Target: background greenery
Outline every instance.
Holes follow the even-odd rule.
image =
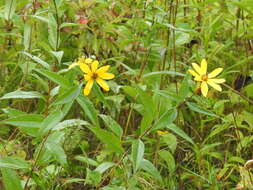
[[[252,76],[253,0],[247,0],[46,0],[0,0],[0,154],[0,189],[9,190],[77,190],[82,189],[125,190],[176,189],[189,190],[218,189],[253,189],[253,176],[251,172],[253,131],[253,109],[252,105],[253,85],[249,82]],[[77,67],[68,71],[68,65],[82,56],[93,56],[103,64],[111,65],[110,71],[116,75],[115,79],[108,82],[111,88],[110,92],[105,93],[96,85],[88,97],[82,95],[83,83],[82,71]],[[209,71],[218,67],[224,67],[221,77],[226,78],[227,87],[221,93],[211,89],[206,99],[199,94],[196,85],[187,72],[193,62],[199,63],[203,58],[207,58]]]

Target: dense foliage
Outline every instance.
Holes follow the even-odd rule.
[[[253,0],[5,0],[1,0],[0,6],[0,190],[79,190],[83,189],[120,190],[153,190],[253,189],[253,151],[252,147],[253,135],[253,86],[252,79],[253,42]]]

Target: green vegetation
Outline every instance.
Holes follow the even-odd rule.
[[[253,189],[253,84],[252,80],[253,74],[253,0],[1,0],[0,6],[0,189],[7,190],[169,190],[232,190]]]

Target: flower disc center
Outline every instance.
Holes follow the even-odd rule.
[[[91,78],[95,80],[98,78],[98,74],[96,73],[92,73],[92,77]]]
[[[200,78],[204,81],[207,81],[208,80],[208,76],[207,75],[204,75]]]

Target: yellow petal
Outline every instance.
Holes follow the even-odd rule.
[[[89,95],[90,92],[94,82],[94,80],[89,80],[86,84],[83,92],[85,96]]]
[[[90,67],[86,64],[82,63],[84,64],[80,64],[80,66],[81,70],[85,73],[90,73],[91,72]]]
[[[188,72],[195,77],[199,76],[199,74],[198,74],[194,71],[191,69],[189,69]]]
[[[192,65],[194,69],[198,74],[203,75],[201,73],[201,69],[198,64],[194,63],[192,63]]]
[[[222,90],[221,86],[217,84],[210,80],[207,81],[207,82],[210,86],[219,91],[223,91]]]
[[[196,81],[202,81],[202,77],[201,76],[197,76],[193,79]]]
[[[217,68],[214,70],[209,74],[208,73],[208,78],[213,78],[220,74],[222,72],[223,68]]]
[[[225,82],[226,80],[222,78],[220,79],[208,79],[211,81],[215,83],[216,83],[220,84]]]
[[[106,80],[111,79],[112,79],[116,76],[114,74],[110,73],[103,73],[98,76],[103,79],[108,79]]]
[[[95,72],[97,70],[99,62],[97,61],[95,61],[91,63],[91,68],[92,72]]]
[[[85,74],[84,77],[85,80],[87,81],[91,80],[91,75],[87,74]]]
[[[105,91],[109,91],[109,86],[108,85],[103,79],[97,78],[96,81]]]
[[[69,65],[68,69],[72,69],[74,67],[79,65],[78,62],[76,62],[72,63],[71,65]]]
[[[201,91],[203,96],[206,97],[208,92],[208,86],[206,82],[202,82],[201,85]]]
[[[107,66],[103,66],[98,69],[97,69],[96,73],[98,74],[102,74],[109,70],[110,66],[111,65],[105,65]]]
[[[92,63],[93,60],[91,58],[87,58],[86,60],[85,58],[85,63],[88,64]]]
[[[80,64],[85,63],[85,59],[86,61],[85,57],[80,57],[78,60],[78,61]]]
[[[201,74],[200,72],[201,75],[205,75],[207,71],[207,63],[206,59],[202,59],[201,64],[201,72],[200,70]]]

